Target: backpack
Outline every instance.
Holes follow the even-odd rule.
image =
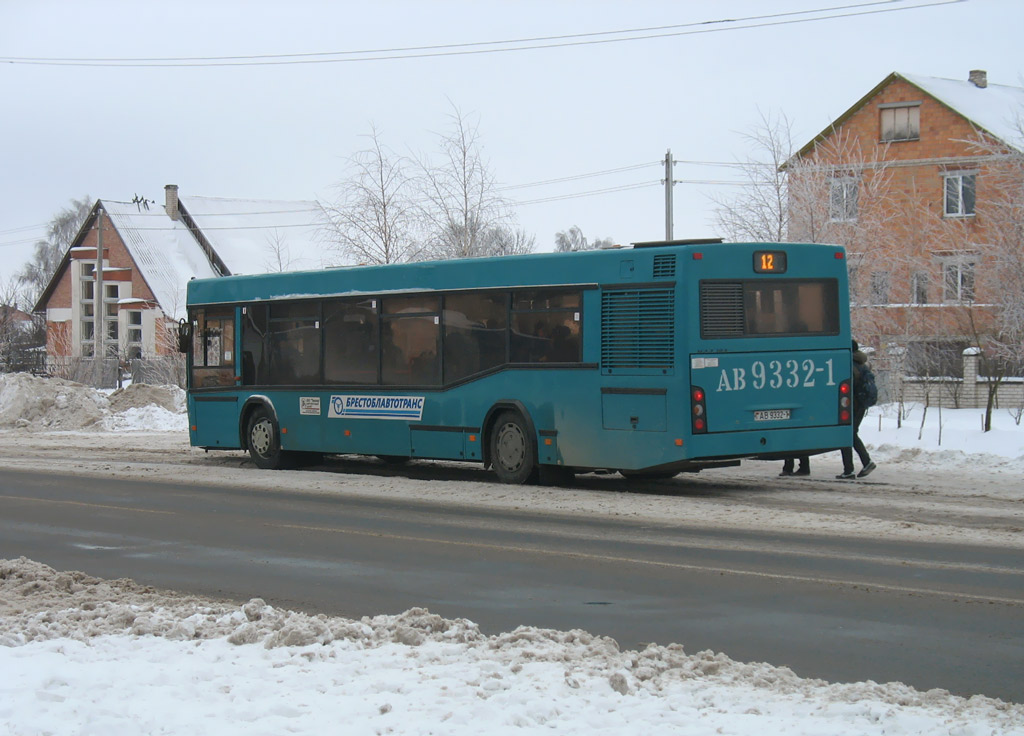
[[[863,364],[858,368],[857,377],[860,380],[855,380],[854,393],[855,404],[863,407],[866,409],[876,404],[878,399],[878,390],[875,380],[875,376],[867,364]]]

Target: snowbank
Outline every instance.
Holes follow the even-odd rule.
[[[43,378],[24,373],[0,375],[0,428],[16,429],[34,432],[57,431],[124,431],[147,430],[187,430],[185,391],[176,386],[155,386],[132,384],[109,394],[75,382],[57,378]]]
[[[678,644],[622,652],[614,640],[578,630],[565,632],[527,627],[488,637],[466,619],[448,620],[422,609],[352,620],[279,610],[256,598],[242,605],[163,592],[125,580],[106,581],[77,572],[60,572],[23,558],[0,561],[0,671],[4,672],[0,728],[9,733],[76,733],[90,723],[90,732],[199,734],[334,733],[342,723],[347,733],[466,734],[548,731],[564,734],[624,733],[677,734],[911,734],[1024,734],[1024,707],[979,696],[965,699],[941,690],[922,692],[898,683],[835,684],[798,677],[790,670],[759,663],[740,663],[710,651],[689,654]]]

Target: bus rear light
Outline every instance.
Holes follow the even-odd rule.
[[[692,255],[693,260],[702,260],[703,256],[704,255],[700,252],[694,252]]]
[[[837,251],[835,254],[835,259],[840,260],[844,259],[844,253],[841,251]]]
[[[839,385],[839,423],[849,425],[851,422],[852,415],[851,410],[851,384],[850,380],[844,380]]]
[[[707,433],[706,410],[706,393],[702,387],[693,386],[691,389],[691,424],[693,433]]]
[[[676,446],[681,447],[682,447],[684,443],[682,438],[676,438],[674,442]]]

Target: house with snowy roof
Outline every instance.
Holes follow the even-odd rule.
[[[797,152],[786,165],[790,170],[790,239],[838,242],[847,246],[854,332],[862,342],[879,349],[874,360],[885,360],[887,349],[894,357],[893,369],[910,376],[963,376],[963,350],[996,333],[1000,278],[995,259],[997,248],[1007,246],[999,231],[1005,225],[1006,195],[1016,183],[1008,162],[1019,161],[1024,153],[1024,88],[988,83],[986,71],[972,70],[965,81],[892,72]]]
[[[45,314],[48,356],[53,366],[69,358],[88,358],[103,354],[124,359],[161,356],[175,351],[169,328],[185,315],[185,287],[192,278],[323,268],[326,264],[320,232],[320,209],[317,202],[237,199],[196,196],[180,197],[177,185],[167,185],[163,206],[136,196],[132,202],[98,199],[35,307],[35,312]]]

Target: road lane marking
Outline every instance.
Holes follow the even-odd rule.
[[[347,529],[294,524],[267,524],[268,527],[303,530],[413,542],[555,556],[594,561],[643,565],[706,573],[739,575],[767,579],[857,588],[867,591],[876,590],[908,594],[927,595],[957,600],[1016,605],[1024,605],[1024,598],[1010,598],[888,584],[856,580],[850,580],[768,572],[735,568],[653,560],[622,556],[551,550],[511,545],[450,540]]]
[[[178,512],[165,510],[144,509],[130,506],[119,506],[73,501],[38,498],[34,497],[10,496],[0,496],[0,500],[16,500],[40,503],[46,503],[58,505],[67,505],[116,510],[121,511],[132,511],[140,513],[178,515]]]

